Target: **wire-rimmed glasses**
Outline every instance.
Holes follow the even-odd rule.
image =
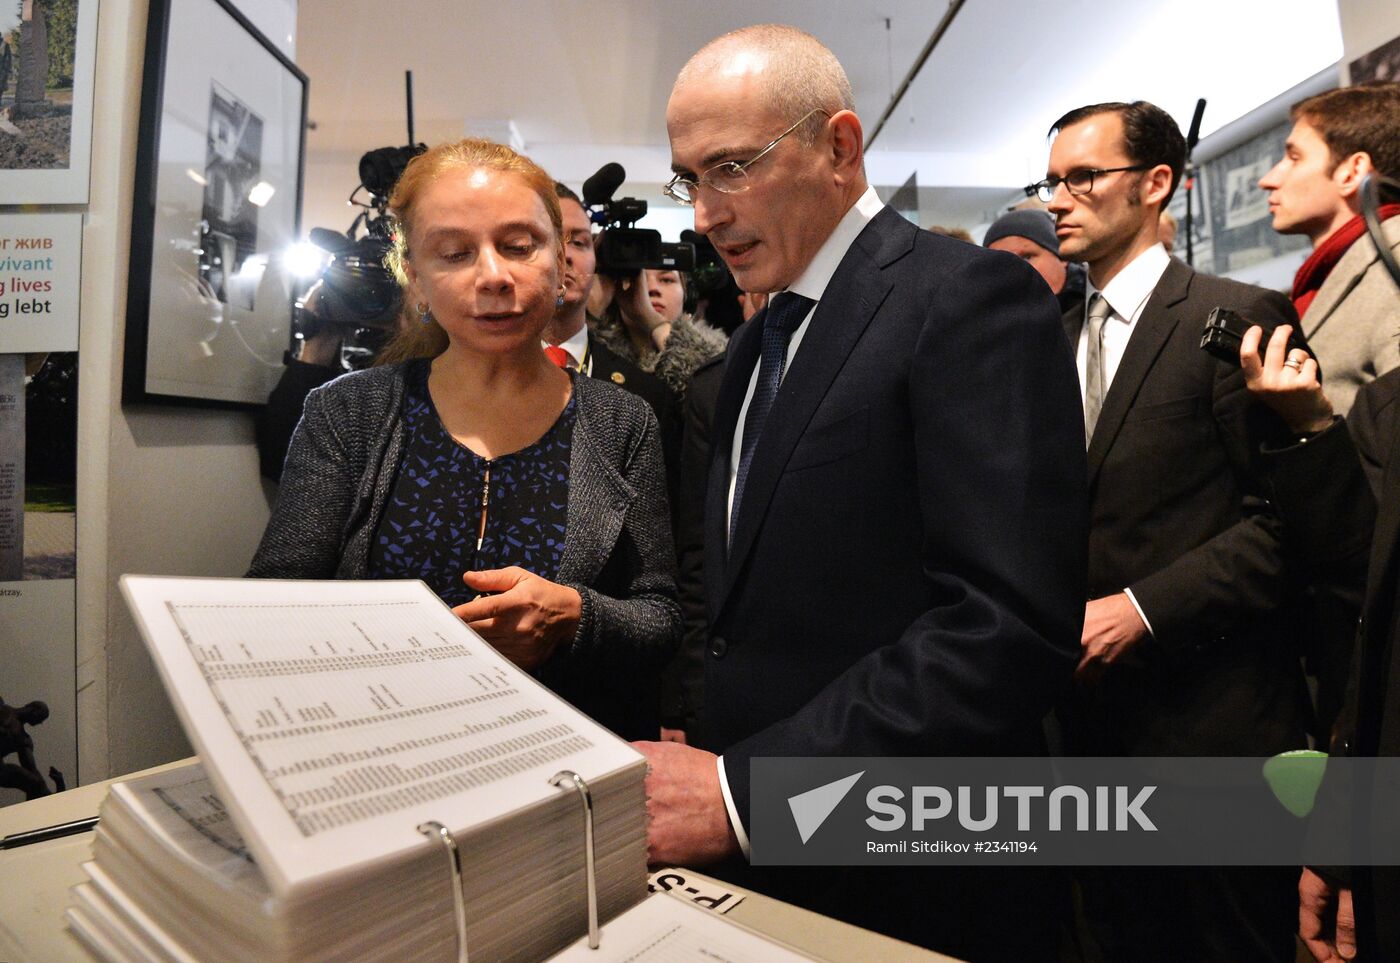
[[[751,158],[743,162],[727,161],[708,168],[697,177],[675,174],[663,188],[663,192],[674,200],[686,206],[693,205],[701,185],[725,194],[741,193],[750,187],[747,169],[762,158],[788,136],[816,113],[831,114],[822,108],[814,108],[780,134]]]

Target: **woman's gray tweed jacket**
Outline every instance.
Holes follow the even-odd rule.
[[[572,438],[565,546],[554,581],[575,588],[582,596],[582,616],[575,638],[537,672],[542,681],[623,737],[657,739],[656,679],[678,644],[681,630],[664,470],[655,418],[647,403],[611,384],[578,375],[574,382],[577,415]],[[395,483],[404,445],[402,410],[408,367],[411,362],[347,374],[310,393],[287,455],[279,497],[247,575],[255,578],[365,579],[370,547]]]

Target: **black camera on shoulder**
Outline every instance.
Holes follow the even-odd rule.
[[[647,201],[629,197],[614,200],[613,196],[626,178],[625,168],[614,162],[605,165],[583,183],[582,198],[591,220],[605,228],[597,240],[597,272],[614,277],[630,277],[645,269],[693,272],[696,262],[695,246],[687,243],[664,243],[657,230],[636,228],[635,223],[647,214]]]
[[[427,150],[424,144],[399,147],[378,148],[365,153],[358,164],[361,181],[350,196],[348,203],[362,209],[344,234],[327,228],[314,228],[309,232],[310,241],[331,256],[329,262],[294,307],[294,337],[308,340],[328,328],[336,329],[342,340],[342,361],[347,368],[367,365],[395,330],[401,306],[401,289],[385,263],[392,246],[391,221],[387,214],[389,196],[410,160]]]

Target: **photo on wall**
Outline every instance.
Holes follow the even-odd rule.
[[[87,201],[96,15],[97,0],[9,0],[0,4],[0,195],[8,203],[83,203]]]
[[[199,271],[212,296],[225,304],[235,303],[247,310],[253,310],[256,290],[242,283],[244,265],[257,249],[257,225],[263,120],[221,84],[213,82],[211,88],[201,229],[201,254]]]
[[[227,0],[152,0],[148,23],[129,276],[122,402],[126,404],[176,404],[250,408],[262,405],[283,371],[283,355],[289,342],[295,277],[287,258],[298,238],[306,120],[306,77]]]

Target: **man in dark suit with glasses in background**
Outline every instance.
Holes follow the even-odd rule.
[[[1210,309],[1225,306],[1258,323],[1297,322],[1282,294],[1198,273],[1168,255],[1158,239],[1158,218],[1182,176],[1186,144],[1175,121],[1157,106],[1141,102],[1096,104],[1070,111],[1055,123],[1046,180],[1033,186],[1055,217],[1061,255],[1088,265],[1086,306],[1063,319],[1081,378],[1089,473],[1090,521],[1088,592],[1076,685],[1060,714],[1067,751],[1092,756],[1265,756],[1306,746],[1307,701],[1290,598],[1296,591],[1284,564],[1281,529],[1256,470],[1246,425],[1263,410],[1250,401],[1239,366],[1218,361],[1198,346]],[[1297,869],[1286,867],[1108,867],[1077,872],[1089,937],[1108,960],[1293,960]]]

